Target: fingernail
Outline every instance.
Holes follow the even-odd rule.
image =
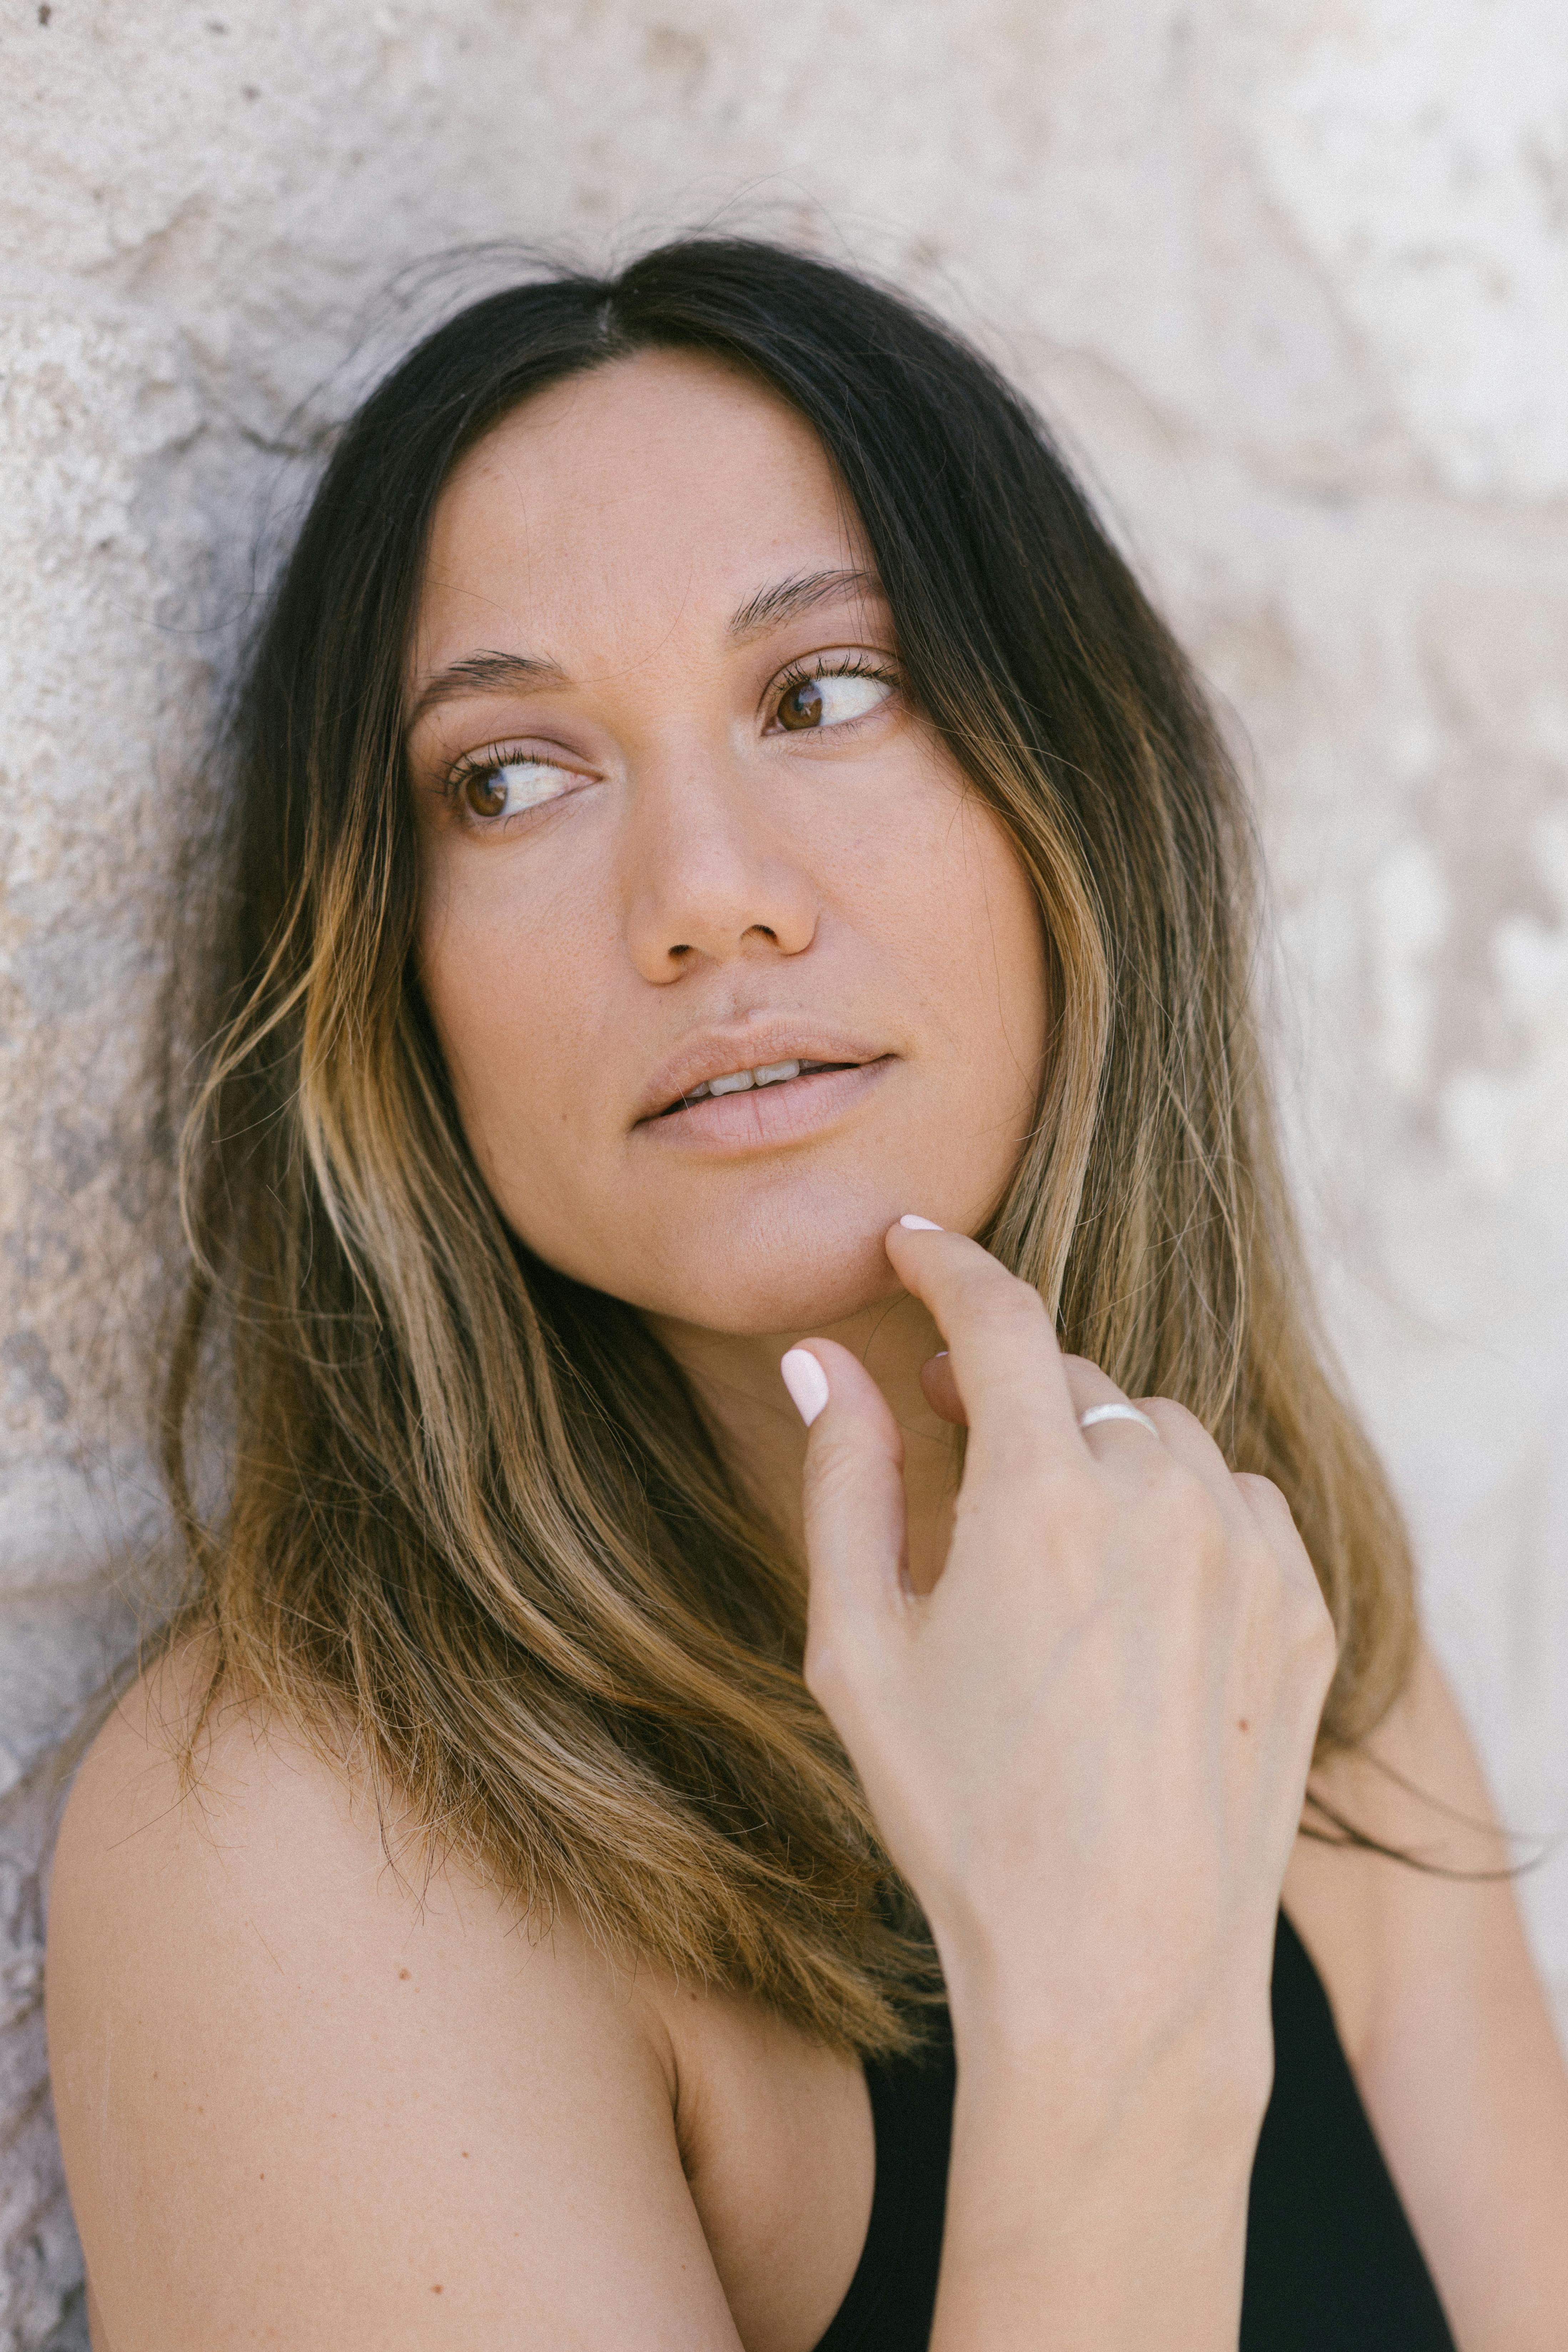
[[[901,1227],[910,1230],[940,1231],[943,1229],[934,1222],[919,1215],[910,1213],[902,1215],[899,1221]]]
[[[805,1425],[809,1428],[829,1401],[829,1386],[826,1373],[817,1360],[803,1349],[791,1349],[781,1360],[781,1373],[787,1389]]]

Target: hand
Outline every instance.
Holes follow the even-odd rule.
[[[826,1379],[827,1399],[810,1424],[804,1498],[811,1588],[805,1680],[845,1741],[890,1849],[927,1912],[944,1967],[962,2051],[966,2028],[1016,2052],[1051,2050],[1054,2079],[1074,2078],[1093,2112],[1119,2101],[1175,2046],[1235,2049],[1261,2106],[1268,2078],[1268,1989],[1275,1914],[1336,1648],[1332,1625],[1286,1504],[1267,1480],[1232,1474],[1207,1433],[1179,1403],[1142,1400],[1159,1435],[1120,1419],[1080,1432],[1078,1414],[1121,1393],[1094,1365],[1062,1358],[1039,1296],[962,1234],[893,1227],[886,1246],[899,1277],[931,1311],[950,1350],[926,1371],[927,1396],[971,1431],[951,1545],[940,1581],[921,1597],[907,1582],[900,1435],[880,1391],[853,1355],[827,1340],[805,1343]]]

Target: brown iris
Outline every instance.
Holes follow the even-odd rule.
[[[479,817],[491,818],[500,815],[505,810],[507,794],[497,770],[486,771],[472,771],[464,778],[461,787],[462,797],[472,814]]]
[[[778,708],[779,723],[786,729],[799,730],[816,727],[822,721],[823,698],[817,680],[809,678],[800,681],[784,695]]]

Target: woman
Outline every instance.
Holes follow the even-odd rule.
[[[168,1415],[194,1585],[165,1655],[103,1730],[73,1792],[54,1881],[49,2001],[59,2117],[92,2288],[95,2352],[231,2347],[985,2347],[1560,2346],[1568,2305],[1568,2093],[1468,1743],[1414,1628],[1407,1554],[1379,1471],[1315,1353],[1247,1013],[1247,817],[1191,677],[1022,404],[942,328],[845,274],[759,245],[703,240],[480,302],[416,350],[343,435],[265,625],[242,711],[233,999],[189,1146],[195,1282]],[[232,1470],[220,1523],[200,1524],[179,1467],[190,1405],[215,1380],[232,1403]]]

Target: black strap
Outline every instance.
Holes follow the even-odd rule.
[[[861,2256],[846,2296],[816,2352],[879,2352],[927,2347],[939,2271],[956,2073],[949,2021],[943,2011],[931,2021],[928,2043],[910,2057],[866,2066],[875,2131],[876,2169],[872,2209]]]
[[[1277,1933],[1272,1992],[1276,2082],[1263,2124],[1252,2174],[1240,2344],[1247,2352],[1456,2352],[1451,2331],[1345,2059],[1321,1980],[1290,1921],[1281,1911]]]
[[[1277,2069],[1252,2174],[1239,2352],[1457,2352],[1438,2297],[1361,2101],[1313,1963],[1284,1913],[1279,1914],[1271,1988]],[[866,2066],[875,2128],[876,2179],[867,2238],[850,2287],[816,2352],[927,2352],[939,2269],[955,2076],[950,2031],[944,2019],[928,2047],[912,2058]]]

